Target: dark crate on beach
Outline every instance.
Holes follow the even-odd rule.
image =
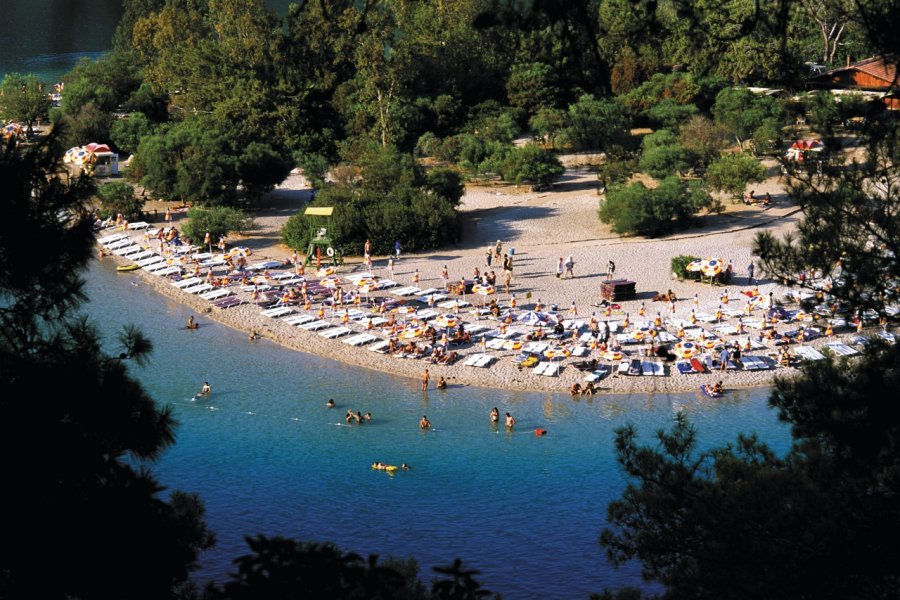
[[[601,285],[601,298],[611,301],[618,301],[631,300],[636,298],[636,289],[635,291],[636,282],[624,279],[604,281]]]

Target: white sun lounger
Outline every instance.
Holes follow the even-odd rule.
[[[465,327],[465,331],[473,335],[487,331],[489,327],[479,324],[470,324],[466,323]]]
[[[668,332],[663,330],[658,330],[658,340],[663,343],[673,343],[678,342],[678,338],[674,335]]]
[[[148,228],[150,226],[149,223],[142,221],[141,221],[133,223],[129,223],[128,227],[129,229],[140,230]]]
[[[630,360],[626,360],[619,363],[617,370],[618,374],[623,375],[627,375],[630,367]]]
[[[365,317],[359,320],[359,323],[363,325],[363,326],[367,326],[370,319],[373,327],[379,327],[385,324],[389,321],[382,317],[375,317],[365,318]]]
[[[209,252],[202,252],[196,253],[191,255],[191,260],[200,261],[208,259],[214,256]]]
[[[876,336],[890,343],[893,343],[897,340],[894,334],[890,332],[882,330],[877,332]]]
[[[501,350],[506,340],[501,338],[494,338],[486,343],[486,348],[494,350]]]
[[[555,363],[551,362],[545,368],[541,374],[544,376],[553,377],[558,376],[563,366],[559,363]]]
[[[715,331],[722,335],[735,335],[738,333],[738,329],[732,325],[722,325],[715,328]]]
[[[151,256],[149,256],[136,261],[135,263],[140,267],[145,268],[155,265],[160,264],[168,264],[164,258],[158,255],[154,254]]]
[[[113,251],[115,255],[126,257],[140,252],[144,250],[140,245],[134,244],[134,245],[122,247]]]
[[[582,357],[586,355],[589,349],[585,346],[576,346],[572,351],[571,356],[578,357]]]
[[[345,343],[352,346],[361,346],[367,344],[371,342],[379,339],[377,336],[365,333],[361,333],[350,337],[342,341]]]
[[[261,312],[262,315],[271,318],[275,318],[289,314],[294,312],[293,308],[285,306],[268,309]]]
[[[206,300],[214,300],[229,296],[233,294],[231,290],[219,288],[202,294],[201,293],[200,297]]]
[[[301,328],[310,331],[316,331],[327,327],[331,327],[333,325],[329,321],[323,320],[314,320],[316,321],[309,322],[299,326]]]
[[[108,247],[114,243],[122,240],[128,236],[123,233],[117,233],[101,238],[100,237],[97,241],[101,244]]]
[[[549,344],[542,342],[530,342],[524,346],[523,349],[524,352],[535,353],[541,353],[545,351],[549,346]]]
[[[152,256],[158,256],[156,253],[150,250],[144,250],[140,252],[130,256],[131,260],[136,261],[145,259]]]
[[[283,319],[282,318],[282,322],[292,326],[297,326],[316,320],[312,315],[306,314],[295,315],[289,316]]]
[[[333,328],[324,330],[319,332],[319,335],[328,339],[334,339],[338,337],[352,333],[352,330],[346,327],[341,326]]]
[[[418,301],[424,304],[428,304],[431,303],[435,304],[441,301],[446,300],[448,296],[444,294],[438,293],[433,293],[418,297]]]
[[[190,294],[198,294],[209,291],[215,289],[213,285],[206,283],[202,283],[197,285],[185,288],[182,290]]]
[[[477,353],[471,355],[464,361],[463,366],[475,366],[478,361],[482,359],[486,355]]]
[[[768,370],[771,365],[765,358],[757,356],[752,356],[744,355],[741,359],[744,369],[749,371],[758,370]]]
[[[490,355],[485,354],[473,365],[480,368],[485,368],[489,366],[495,359],[495,357]]]
[[[587,344],[595,340],[596,338],[593,332],[589,331],[584,333],[579,336],[579,342]]]
[[[127,236],[123,236],[116,240],[107,244],[106,245],[109,250],[114,250],[125,247],[133,245],[135,243]]]
[[[794,354],[801,358],[805,360],[822,360],[826,358],[823,354],[814,348],[807,346],[799,346],[794,349]]]
[[[448,310],[455,310],[459,308],[464,308],[472,305],[470,302],[462,300],[450,300],[448,301],[444,301],[437,304],[438,307]]]
[[[546,370],[553,364],[548,361],[541,361],[532,369],[532,373],[536,375],[544,375],[545,370]]]
[[[711,322],[715,321],[715,314],[704,313],[700,313],[695,313],[697,320],[704,322]]]
[[[372,345],[367,349],[370,351],[381,353],[383,354],[388,352],[389,348],[390,342],[389,340],[383,340]]]
[[[389,279],[381,279],[376,282],[377,289],[385,289],[398,286],[399,285],[396,281]]]
[[[426,320],[432,319],[438,317],[440,313],[429,309],[417,311],[416,316],[421,320]]]
[[[217,256],[212,258],[201,261],[201,266],[207,267],[211,267],[220,266],[226,264],[226,262],[222,257]]]
[[[260,262],[248,266],[247,269],[251,271],[258,271],[284,266],[283,262],[272,260]]]
[[[184,288],[199,284],[204,280],[198,277],[190,277],[192,278],[183,279],[177,282],[173,282],[173,286],[180,288]]]
[[[642,373],[643,375],[660,376],[665,376],[664,364],[656,362],[645,360],[641,362]]]
[[[410,296],[421,293],[421,289],[417,287],[411,286],[407,286],[392,291],[393,295],[404,296]]]
[[[837,342],[827,343],[826,342],[825,347],[837,355],[842,356],[851,356],[859,354],[857,350],[845,344]]]
[[[160,276],[164,276],[178,273],[182,270],[178,267],[174,266],[169,266],[164,262],[160,263],[156,263],[144,269],[155,275]]]

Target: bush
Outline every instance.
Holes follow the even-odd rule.
[[[679,255],[671,259],[671,271],[680,279],[700,280],[700,271],[687,271],[686,269],[687,265],[697,260],[700,260],[700,257],[685,255]]]
[[[242,233],[253,227],[253,220],[243,211],[229,207],[218,206],[207,208],[192,208],[187,215],[189,219],[183,228],[183,235],[196,244],[203,244],[206,232],[210,234],[211,239],[215,244],[221,236],[226,236],[231,232]]]
[[[740,200],[746,186],[750,183],[758,183],[765,180],[766,170],[755,158],[743,153],[727,153],[721,155],[717,160],[710,164],[707,173],[707,183],[712,189],[731,194],[735,201]]]
[[[606,201],[602,203],[599,212],[600,219],[605,223],[611,223],[614,232],[622,234],[637,234],[653,237],[688,226],[694,215],[702,209],[711,206],[711,198],[699,182],[686,182],[674,177],[669,177],[660,182],[659,186],[653,189],[647,188],[641,183],[624,186],[615,186],[608,191]]]
[[[529,143],[521,147],[514,147],[508,152],[499,167],[500,174],[504,180],[519,183],[526,182],[541,186],[549,184],[555,179],[564,173],[565,169],[555,154],[533,143]]]
[[[121,213],[126,220],[133,221],[142,220],[144,201],[135,197],[133,187],[127,183],[119,182],[102,184],[97,191],[100,202],[99,210],[104,219]]]
[[[640,169],[656,178],[662,178],[682,172],[687,168],[684,149],[680,145],[677,137],[671,130],[663,129],[646,136],[642,143],[643,153],[640,160]]]

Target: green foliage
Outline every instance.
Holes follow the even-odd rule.
[[[690,74],[680,72],[667,74],[657,73],[634,89],[619,98],[633,115],[669,127],[677,127],[679,119],[686,119],[696,113],[697,109],[693,105],[700,92],[700,87]]]
[[[68,116],[76,117],[87,104],[94,104],[100,111],[108,113],[115,110],[117,106],[125,102],[141,84],[135,66],[124,56],[113,53],[96,60],[82,59],[65,79],[65,86],[62,96],[61,107]]]
[[[259,142],[251,142],[243,147],[236,166],[236,172],[249,199],[253,200],[257,199],[264,193],[270,191],[287,177],[292,168],[291,162],[270,145]]]
[[[538,140],[545,144],[549,144],[553,146],[559,146],[560,142],[560,134],[565,131],[567,120],[567,113],[562,110],[554,108],[545,108],[539,110],[529,121],[529,126],[534,137]]]
[[[743,149],[744,142],[768,119],[773,119],[777,122],[781,122],[783,113],[782,108],[774,98],[763,95],[757,95],[745,88],[725,88],[717,94],[712,111],[716,123],[726,128],[736,139]]]
[[[556,71],[548,64],[537,62],[531,63],[520,63],[513,65],[506,86],[507,94],[509,101],[512,106],[521,110],[527,120],[542,109],[549,109],[555,107],[560,92],[556,86]]]
[[[8,217],[0,222],[0,439],[3,455],[18,457],[4,466],[5,484],[18,492],[5,497],[4,544],[16,551],[0,553],[0,596],[53,598],[174,597],[195,567],[200,552],[214,541],[203,523],[203,508],[196,496],[164,491],[148,467],[175,440],[172,408],[158,405],[129,372],[129,362],[143,365],[153,344],[132,327],[122,330],[115,352],[107,353],[98,332],[76,311],[84,299],[82,275],[95,251],[93,221],[87,200],[91,190],[89,180],[80,177],[68,182],[58,177],[63,148],[56,132],[23,152],[10,148],[0,149],[0,178],[4,183],[4,208]],[[22,453],[21,440],[53,439],[53,445],[40,444]],[[40,393],[40,402],[22,402]],[[85,539],[92,542],[92,552],[85,552]]]
[[[616,100],[597,99],[590,95],[582,95],[577,102],[568,106],[567,126],[562,134],[573,150],[604,150],[608,152],[621,145],[630,127],[630,122],[626,115],[625,107]]]
[[[679,128],[679,143],[685,149],[687,163],[705,167],[713,160],[718,157],[729,144],[729,135],[725,129],[704,116],[694,116]]]
[[[512,148],[506,156],[499,168],[499,172],[504,180],[517,183],[528,182],[539,186],[550,184],[555,179],[564,173],[565,169],[555,154],[533,143],[528,143],[523,146]]]
[[[129,115],[127,119],[118,119],[113,124],[110,133],[110,139],[117,150],[130,154],[134,153],[139,146],[142,138],[152,134],[154,130],[153,126],[148,118],[144,113],[138,112],[134,112]]]
[[[684,149],[679,145],[677,136],[671,130],[662,129],[644,137],[642,141],[643,152],[639,163],[641,170],[658,179],[679,173],[685,170],[687,166]]]
[[[114,217],[120,212],[125,219],[134,222],[142,219],[144,202],[135,196],[133,186],[123,182],[113,182],[101,185],[97,190],[97,194],[100,199],[100,213],[103,218]]]
[[[710,164],[706,174],[707,183],[711,189],[730,194],[735,201],[740,201],[748,183],[760,183],[765,180],[766,170],[755,158],[743,153],[722,153],[719,158]]]
[[[114,120],[111,114],[103,110],[96,103],[90,102],[80,107],[78,112],[73,115],[64,115],[62,122],[66,124],[66,137],[70,146],[80,146],[93,142],[108,143]]]
[[[701,258],[688,255],[680,255],[672,258],[670,262],[671,272],[675,274],[680,279],[687,279],[700,280],[700,271],[688,271],[686,268],[689,264]]]
[[[607,185],[620,184],[625,183],[638,169],[638,160],[631,158],[610,158],[598,167],[598,177],[601,187],[605,188]]]
[[[828,138],[832,138],[834,134],[834,128],[841,122],[841,111],[839,105],[832,94],[826,90],[819,90],[811,94],[804,99],[804,110],[806,117],[807,124],[815,131]]]
[[[634,234],[654,237],[688,226],[693,216],[702,209],[710,206],[711,200],[709,196],[698,182],[685,182],[675,177],[668,177],[660,182],[658,188],[648,188],[640,182],[625,186],[613,186],[607,192],[605,201],[601,204],[599,213],[601,221],[611,224],[614,232],[622,234]]]
[[[30,133],[36,120],[47,115],[51,104],[48,94],[40,80],[35,75],[24,75],[16,73],[7,73],[0,84],[0,120],[7,121],[17,121],[23,124]]]
[[[790,425],[794,443],[782,459],[754,436],[740,435],[734,443],[706,450],[698,449],[696,433],[683,413],[678,414],[670,431],[658,431],[653,445],[640,445],[633,425],[616,430],[616,446],[619,463],[631,480],[621,498],[608,505],[609,528],[602,531],[601,542],[615,565],[636,558],[642,562],[644,578],[665,585],[665,597],[718,598],[739,596],[764,598],[894,598],[900,591],[900,568],[890,556],[900,529],[896,515],[900,460],[893,450],[900,441],[900,424],[890,395],[884,392],[900,385],[900,346],[882,347],[877,344],[867,348],[863,359],[850,363],[825,361],[807,362],[800,377],[779,379],[769,401],[782,421]]]
[[[217,242],[220,236],[227,236],[230,232],[244,233],[253,227],[253,219],[241,210],[232,207],[220,206],[205,208],[191,208],[188,212],[188,222],[182,227],[182,232],[192,243],[203,244],[207,231],[213,244]]]
[[[457,206],[465,191],[461,176],[454,170],[447,168],[435,168],[428,171],[425,175],[424,185],[426,189],[446,200],[453,206]]]
[[[661,101],[647,110],[646,115],[652,124],[659,125],[663,127],[675,129],[686,122],[698,113],[697,107],[692,104],[679,104],[673,99],[667,99]]]
[[[782,150],[782,127],[778,120],[771,118],[767,118],[760,125],[753,133],[753,151],[758,155],[767,155],[780,157]]]

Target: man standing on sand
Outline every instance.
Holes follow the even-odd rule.
[[[396,260],[400,258],[401,250],[401,243],[399,239],[397,239],[394,244]]]
[[[750,263],[747,268],[748,276],[748,285],[752,284],[753,282],[754,272],[755,268],[753,262],[750,262]]]
[[[567,258],[564,265],[565,267],[565,274],[571,277],[574,277],[573,269],[574,265],[574,257],[570,254]]]
[[[428,387],[429,379],[429,373],[428,369],[425,369],[422,373],[421,375],[422,391],[427,391]]]

